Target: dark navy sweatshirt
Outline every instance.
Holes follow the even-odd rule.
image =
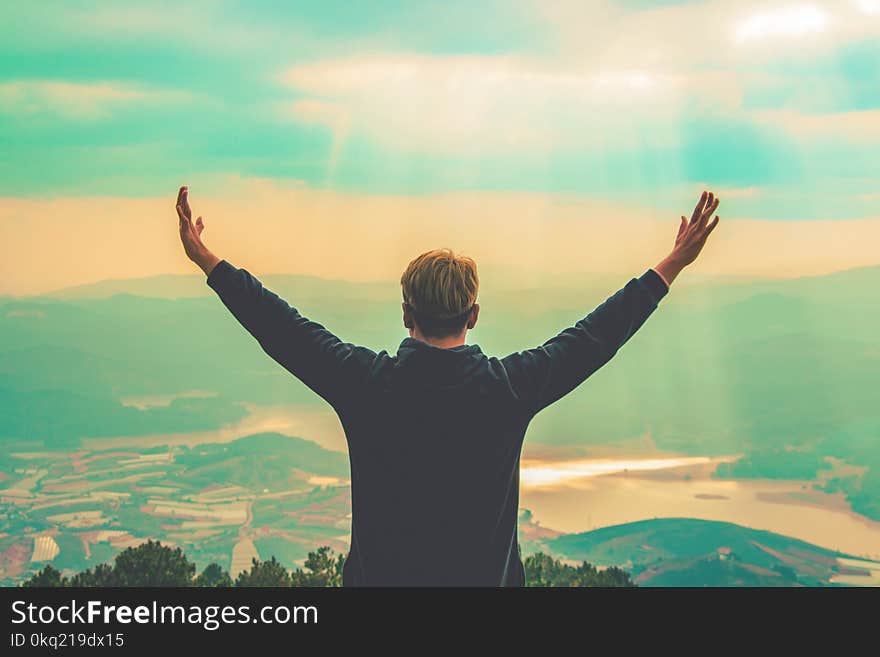
[[[441,349],[410,337],[403,339],[395,355],[344,342],[320,324],[307,319],[248,272],[222,260],[211,272],[206,281],[234,316],[271,357],[329,403],[341,419],[349,449],[352,505],[351,548],[342,573],[344,586],[522,586],[526,582],[517,539],[520,454],[527,426],[536,413],[570,392],[615,355],[622,345],[639,329],[669,289],[654,269],[632,280],[588,315],[541,345],[500,358],[486,356],[477,344]]]

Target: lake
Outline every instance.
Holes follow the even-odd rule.
[[[629,458],[622,460],[605,459],[533,463],[523,462],[520,506],[529,509],[541,526],[567,533],[579,532],[651,518],[684,517],[728,522],[787,535],[827,548],[870,559],[880,559],[880,523],[854,513],[842,497],[811,490],[813,482],[756,479],[752,480],[716,480],[708,476],[721,459],[668,457],[647,459]]]

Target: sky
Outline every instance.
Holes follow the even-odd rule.
[[[194,272],[177,242],[174,200],[179,184],[189,184],[194,211],[206,218],[205,242],[219,255],[256,273],[302,273],[355,280],[393,278],[421,251],[443,245],[469,253],[482,264],[534,273],[636,272],[659,262],[671,246],[681,214],[688,214],[702,188],[714,189],[722,199],[721,223],[696,270],[717,275],[800,276],[880,263],[880,0],[789,2],[625,0],[588,2],[542,0],[319,2],[100,2],[5,3],[0,31],[0,294],[34,294],[93,280]]]

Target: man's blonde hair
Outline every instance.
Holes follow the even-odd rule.
[[[409,263],[401,278],[403,299],[416,313],[420,328],[426,329],[419,320],[425,318],[440,320],[455,319],[470,310],[476,302],[479,285],[476,263],[473,259],[455,254],[450,248],[432,250],[422,254]]]

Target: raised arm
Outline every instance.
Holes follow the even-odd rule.
[[[263,287],[259,280],[246,270],[238,268],[214,255],[202,242],[201,235],[205,227],[201,216],[193,223],[186,186],[180,188],[177,204],[181,237],[187,256],[207,274],[207,284],[216,292],[223,303],[270,356],[333,406],[338,407],[357,393],[357,384],[362,381],[376,354],[368,349],[343,342],[321,325],[306,318],[277,295]]]
[[[509,355],[502,360],[515,392],[524,401],[530,413],[536,413],[574,389],[614,356],[620,348],[644,323],[668,291],[669,286],[682,270],[696,259],[719,220],[717,216],[709,222],[720,202],[712,193],[704,191],[689,221],[682,216],[674,248],[656,267],[633,279],[592,312],[539,347]]]

